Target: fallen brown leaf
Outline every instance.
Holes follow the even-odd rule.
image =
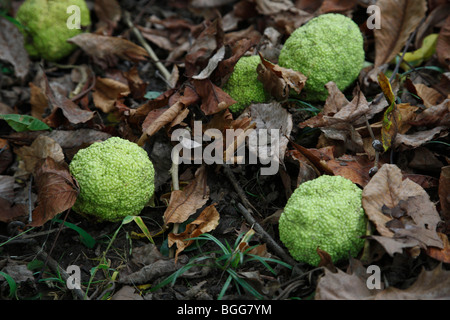
[[[206,182],[206,167],[203,165],[196,171],[194,180],[189,183],[183,190],[173,190],[170,197],[169,204],[164,214],[164,219],[165,225],[172,223],[182,223],[185,221],[208,201],[209,195],[209,188]]]
[[[0,175],[0,197],[9,201],[13,201],[14,199],[14,186],[15,178],[12,176],[4,175]]]
[[[429,108],[443,102],[445,98],[441,93],[436,90],[425,85],[420,83],[416,84],[413,84],[416,90],[416,94],[421,98],[426,108]]]
[[[326,163],[329,169],[333,171],[334,175],[339,175],[344,177],[361,186],[361,187],[365,187],[371,178],[369,174],[369,170],[373,167],[373,162],[365,155],[349,155],[345,154],[340,157],[328,160]]]
[[[45,92],[52,106],[52,113],[46,118],[43,120],[50,126],[52,126],[51,124],[53,120],[58,109],[62,110],[64,116],[70,123],[74,124],[85,123],[90,120],[94,117],[95,113],[89,110],[85,110],[80,108],[80,107],[65,96],[60,94],[55,94],[49,84],[47,77],[44,72],[43,76],[45,83]],[[53,124],[54,128],[58,125]]]
[[[131,69],[123,73],[124,77],[127,79],[129,90],[130,88],[131,96],[135,99],[142,99],[147,91],[147,87],[148,83],[144,82],[140,77],[139,75],[138,68],[134,65]]]
[[[255,45],[255,40],[244,38],[227,44],[227,46],[231,52],[231,57],[226,57],[221,61],[219,62],[217,67],[215,71],[210,78],[214,83],[218,83],[221,88],[227,81],[234,69],[234,67],[237,62],[251,47]]]
[[[156,98],[148,101],[141,105],[136,109],[129,109],[124,113],[127,117],[129,122],[133,124],[140,124],[152,110],[158,109],[167,106],[169,103],[170,99],[174,93],[173,88],[162,93]]]
[[[202,102],[200,107],[203,112],[207,115],[211,115],[219,112],[227,108],[236,102],[226,93],[222,89],[215,85],[208,79],[202,80],[193,80],[194,87]]]
[[[323,110],[319,114],[304,121],[299,124],[299,128],[310,127],[329,127],[336,124],[359,124],[362,122],[363,116],[369,113],[371,109],[362,91],[358,90],[357,94],[353,97],[352,101],[348,101],[344,94],[339,90],[334,82],[330,82],[325,85],[329,93],[329,94],[325,102]]]
[[[291,90],[294,90],[298,94],[301,92],[306,82],[307,78],[306,76],[299,72],[294,70],[281,67],[268,61],[259,53],[262,62],[257,66],[258,80],[263,83],[266,92],[267,92],[277,100],[282,101],[287,99]]]
[[[421,21],[425,16],[427,5],[425,0],[401,0],[397,1],[385,0],[381,0],[376,3],[382,13],[382,24],[380,29],[374,29],[375,43],[375,49],[376,53],[374,67],[376,68],[391,61],[402,49],[411,33],[416,29]]]
[[[80,47],[87,54],[93,58],[95,62],[104,67],[113,66],[117,63],[116,59],[118,58],[134,62],[145,61],[149,55],[144,48],[128,40],[121,38],[110,36],[106,36],[89,33],[83,33],[66,40]]]
[[[0,21],[0,59],[9,62],[14,68],[14,72],[17,77],[21,79],[25,78],[29,71],[31,62],[28,55],[27,51],[25,49],[23,36],[16,26],[5,18],[1,18]]]
[[[208,61],[208,63],[206,67],[198,74],[193,76],[192,78],[198,80],[203,80],[209,78],[212,73],[214,72],[218,65],[224,58],[226,50],[225,51],[225,46],[221,46],[217,51]]]
[[[120,20],[122,15],[121,8],[117,0],[94,0],[94,10],[97,17],[99,21],[96,25],[97,33],[101,30],[103,30],[105,35],[110,35],[117,26],[117,24]]]
[[[326,162],[321,160],[318,154],[317,155],[314,151],[304,147],[290,140],[291,145],[292,145],[298,153],[297,155],[295,152],[290,151],[291,156],[303,162],[305,162],[313,168],[315,172],[318,176],[322,174],[334,175],[333,171],[327,166]]]
[[[142,125],[143,132],[144,132],[149,136],[151,136],[157,132],[166,125],[171,124],[172,127],[184,119],[185,118],[179,118],[180,114],[186,117],[187,113],[183,111],[189,106],[197,101],[199,97],[195,91],[191,87],[186,87],[182,95],[178,96],[178,100],[174,103],[168,108],[158,109],[153,110],[149,112],[144,121]]]
[[[65,162],[57,162],[48,156],[36,170],[35,173],[36,188],[38,193],[38,206],[33,210],[31,226],[41,226],[58,214],[72,207],[76,201],[79,191],[78,183],[73,179]]]
[[[381,236],[374,236],[373,238],[385,246],[386,251],[390,254],[406,247],[418,247],[425,248],[429,246],[442,247],[442,243],[437,234],[436,229],[440,219],[438,212],[424,189],[412,181],[408,179],[403,180],[401,171],[396,165],[384,164],[365,187],[362,196],[362,205],[370,221],[374,223],[376,229]],[[390,210],[399,209],[404,215],[397,217],[393,217]]]
[[[24,146],[16,150],[17,156],[18,154],[23,162],[23,166],[26,171],[30,173],[34,173],[36,169],[36,165],[48,157],[52,158],[56,162],[60,162],[64,161],[64,154],[62,149],[60,145],[53,139],[49,137],[44,135],[39,135],[33,142],[30,146]]]
[[[204,209],[196,219],[192,222],[187,225],[185,231],[179,234],[169,233],[168,238],[168,246],[172,247],[175,243],[177,247],[175,255],[175,261],[177,261],[178,255],[195,241],[190,238],[194,238],[213,230],[217,227],[219,222],[220,216],[214,204],[212,204]]]
[[[273,102],[265,104],[254,104],[250,106],[250,114],[251,122],[256,124],[254,134],[255,132],[255,139],[249,139],[248,144],[250,152],[255,152],[263,164],[266,164],[272,161],[276,161],[278,168],[278,164],[282,165],[289,140],[288,138],[291,134],[293,123],[291,114],[277,102]],[[261,145],[261,139],[265,139],[263,135],[261,137],[260,132],[265,132],[267,138],[270,142],[270,149],[268,148],[269,144]],[[272,136],[273,133],[277,136]]]
[[[448,136],[448,131],[446,126],[439,126],[428,130],[419,131],[409,134],[402,134],[398,133],[394,142],[394,146],[397,147],[403,145],[409,148],[416,148],[421,146],[425,143],[434,139],[434,138]]]
[[[412,125],[417,126],[426,126],[432,128],[438,126],[450,126],[450,99],[446,99],[441,103],[437,105],[432,106],[426,109],[415,117],[416,118],[408,122]]]
[[[382,282],[379,289],[369,289],[367,285],[368,277],[364,272],[354,273],[345,272],[338,269],[336,273],[325,268],[325,274],[319,280],[315,296],[315,300],[447,300],[450,293],[450,282],[449,271],[444,269],[441,264],[431,270],[423,269],[413,284],[406,289],[401,289],[391,286],[385,290]]]
[[[450,243],[447,235],[439,232],[438,234],[443,244],[443,248],[429,247],[426,251],[427,255],[435,259],[444,263],[450,263]]]
[[[439,34],[436,46],[436,52],[440,63],[448,68],[450,67],[450,44],[449,46],[450,40],[450,16],[447,16],[447,17],[444,24],[441,29]]]
[[[213,21],[208,23],[203,31],[198,36],[193,43],[185,57],[185,75],[189,78],[197,74],[207,66],[209,59],[213,56],[217,49],[221,47],[223,43],[223,33],[219,17]]]
[[[130,93],[130,89],[128,85],[113,79],[107,78],[103,78],[97,77],[93,91],[92,95],[93,99],[94,105],[105,113],[111,112],[115,110],[116,101],[126,96]]]
[[[30,90],[30,94],[31,114],[32,116],[40,120],[44,120],[42,116],[47,108],[49,103],[48,99],[40,87],[36,86],[31,81],[29,84]]]

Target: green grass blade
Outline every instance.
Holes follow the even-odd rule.
[[[54,221],[61,223],[62,223],[67,227],[75,231],[79,234],[80,238],[80,241],[87,247],[91,249],[95,246],[96,242],[94,238],[88,233],[83,229],[74,224],[70,223],[71,222],[63,221],[58,219],[54,219]]]
[[[6,280],[10,288],[8,297],[11,298],[13,298],[15,295],[17,290],[17,286],[15,280],[9,275],[1,271],[0,270],[0,275],[2,275]]]

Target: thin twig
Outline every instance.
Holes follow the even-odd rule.
[[[70,210],[71,209],[68,209],[64,217],[64,218],[59,227],[56,235],[49,252],[47,256],[48,258],[52,258],[49,256],[51,255],[53,251],[60,234],[60,233],[64,226],[64,224],[69,214]],[[47,258],[45,261],[44,259],[44,264],[40,273],[38,277],[38,281],[41,278],[47,265],[47,264],[49,261]]]
[[[247,209],[248,210],[253,211],[256,213],[260,216],[262,216],[250,202],[247,198],[245,194],[245,192],[239,184],[236,178],[228,165],[228,164],[225,163],[221,166],[223,166],[225,174],[232,184],[235,190]]]
[[[258,234],[261,238],[268,246],[270,248],[274,251],[276,255],[285,261],[293,266],[298,263],[284,251],[276,242],[261,226],[244,206],[240,203],[238,203],[238,209],[247,221]]]
[[[425,18],[423,18],[413,33],[411,33],[406,43],[401,56],[400,57],[397,62],[393,72],[389,80],[391,84],[395,77],[398,72],[400,66],[403,61],[404,57],[416,34],[418,30],[422,24],[424,22]],[[378,103],[384,95],[381,95],[374,99],[373,103]]]
[[[34,250],[36,253],[38,258],[44,261],[46,261],[46,263],[53,271],[54,272],[61,275],[62,279],[66,282],[70,277],[70,275],[59,265],[57,261],[50,257],[46,252],[42,251],[39,247],[35,247]],[[85,295],[84,291],[80,288],[74,288],[71,290],[76,297],[81,300],[86,300],[89,299],[85,297]]]
[[[124,18],[126,23],[138,40],[148,53],[149,53],[150,57],[155,64],[158,69],[162,74],[166,80],[169,80],[171,76],[170,72],[167,69],[160,61],[159,59],[153,50],[144,38],[141,33],[135,26],[131,20],[130,13],[126,11],[124,13]]]

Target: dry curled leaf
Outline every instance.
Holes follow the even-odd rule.
[[[178,255],[195,241],[191,239],[213,230],[218,226],[220,216],[214,204],[212,204],[204,209],[196,219],[192,222],[187,225],[185,231],[181,233],[177,234],[171,233],[168,236],[168,246],[172,247],[175,243],[177,248],[175,256],[175,261],[177,261]]]
[[[17,149],[16,153],[21,157],[21,161],[23,161],[23,166],[26,171],[30,173],[34,173],[35,171],[36,164],[50,156],[56,162],[62,162],[64,159],[64,154],[62,149],[60,145],[53,139],[45,135],[39,135],[33,142],[30,146],[24,146],[18,149]]]
[[[219,112],[227,108],[237,102],[233,99],[225,92],[219,87],[214,84],[208,78],[203,80],[193,80],[194,87],[202,102],[200,106],[205,115],[211,115]]]
[[[13,65],[15,75],[19,78],[24,79],[29,72],[30,64],[31,63],[27,52],[24,46],[24,40],[23,36],[16,26],[12,23],[6,19],[2,17],[0,20],[0,60],[6,61]]]
[[[166,225],[170,223],[182,223],[188,219],[193,214],[204,205],[205,205],[209,198],[209,188],[206,182],[206,167],[203,165],[196,171],[194,180],[193,180],[182,190],[173,190],[170,197],[169,204],[164,214],[164,221]]]
[[[277,102],[272,102],[267,104],[253,104],[250,108],[250,116],[252,120],[256,125],[254,133],[255,139],[249,139],[248,143],[250,151],[255,152],[258,156],[261,162],[265,164],[270,162],[273,163],[282,164],[286,150],[289,141],[287,137],[289,137],[291,133],[293,125],[292,119],[292,115]],[[269,147],[269,143],[265,143],[265,138],[269,142],[270,140],[270,149]]]
[[[402,49],[411,33],[416,29],[421,21],[425,16],[427,5],[425,0],[400,0],[396,1],[386,0],[379,0],[377,5],[382,13],[382,23],[381,28],[374,30],[375,42],[375,47],[376,53],[374,67],[376,68],[391,61]]]
[[[368,284],[369,279],[366,271],[362,270],[359,272],[345,272],[341,270],[335,272],[325,269],[325,274],[319,281],[315,297],[316,300],[447,300],[450,293],[450,282],[449,271],[444,269],[440,264],[432,270],[423,269],[414,283],[406,289],[399,289],[393,286],[384,289],[384,283],[380,283],[380,289],[369,289]]]
[[[381,243],[389,254],[397,252],[406,247],[410,248],[415,247],[425,248],[430,246],[442,248],[442,243],[436,231],[440,218],[435,206],[424,189],[414,182],[408,179],[403,179],[401,171],[396,165],[385,164],[379,170],[363,190],[362,199],[362,205],[370,221],[375,225],[376,229],[381,236],[373,236],[374,239]],[[403,213],[400,215],[393,215],[393,209]]]
[[[263,83],[264,89],[272,96],[276,99],[281,101],[287,99],[292,88],[298,95],[302,90],[308,78],[300,72],[281,67],[268,61],[259,53],[262,62],[257,66],[258,80]]]
[[[36,188],[38,193],[38,206],[33,210],[31,226],[41,226],[58,214],[72,207],[76,201],[79,191],[78,183],[73,179],[65,162],[56,162],[53,158],[47,157],[36,170],[35,173]]]
[[[116,101],[121,98],[127,96],[130,92],[128,85],[113,79],[109,78],[103,78],[97,77],[95,84],[94,90],[92,94],[94,103],[94,105],[105,113],[108,113],[115,110]]]
[[[148,54],[144,48],[128,40],[121,38],[110,36],[106,36],[89,33],[83,33],[66,40],[78,46],[91,57],[100,65],[105,67],[115,65],[117,58],[135,62],[147,60]]]
[[[48,98],[52,106],[52,113],[44,121],[51,126],[56,127],[57,125],[52,123],[57,111],[60,109],[65,117],[70,123],[74,124],[85,123],[90,120],[94,117],[95,113],[89,110],[85,110],[80,108],[79,106],[63,95],[53,91],[49,84],[47,77],[44,72],[43,76],[45,83],[45,91]]]
[[[149,112],[144,121],[142,125],[143,132],[144,132],[149,136],[151,136],[157,132],[166,125],[171,125],[171,127],[177,124],[183,120],[187,115],[186,111],[188,106],[194,103],[198,100],[198,96],[196,92],[189,87],[186,87],[183,93],[183,95],[179,96],[177,101],[170,106],[169,108],[155,109]]]
[[[449,46],[450,40],[450,16],[448,16],[439,34],[436,46],[436,52],[440,63],[448,68],[450,65],[450,44]]]

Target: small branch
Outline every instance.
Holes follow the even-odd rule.
[[[247,198],[245,194],[245,192],[239,184],[230,168],[227,164],[223,163],[224,172],[225,174],[232,184],[235,190],[247,209],[248,210],[252,210],[258,214],[260,217],[261,215],[250,202]]]
[[[165,66],[161,63],[159,59],[153,50],[144,38],[139,30],[136,28],[131,20],[130,13],[126,11],[124,13],[124,18],[126,23],[136,37],[137,39],[146,50],[149,53],[150,57],[166,80],[170,80],[171,75],[170,73]]]
[[[70,277],[70,275],[59,265],[57,261],[56,261],[38,247],[35,247],[34,250],[37,255],[38,258],[44,261],[46,261],[46,263],[53,271],[54,272],[61,275],[62,279],[66,282]],[[83,290],[80,288],[75,288],[71,290],[76,297],[81,300],[86,300],[85,294]]]
[[[238,203],[238,209],[245,218],[250,225],[254,228],[261,238],[275,253],[278,256],[286,262],[293,266],[298,263],[284,251],[275,241],[261,226],[254,218],[246,208],[240,203]]]

